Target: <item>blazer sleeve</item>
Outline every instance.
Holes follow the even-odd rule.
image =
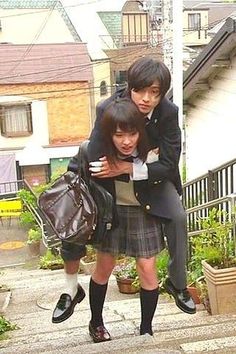
[[[180,157],[181,149],[181,131],[178,122],[178,109],[175,105],[171,103],[171,105],[162,116],[162,121],[160,125],[159,140],[159,160],[155,162],[151,163],[147,163],[148,171],[148,182],[152,183],[166,179],[173,180],[174,176],[176,175],[176,171],[178,171],[178,166]]]
[[[96,161],[101,157],[105,155],[105,148],[103,142],[101,127],[101,119],[106,106],[105,101],[101,104],[97,105],[96,110],[96,119],[94,127],[91,133],[89,138],[88,153],[88,160],[89,162],[94,161]]]

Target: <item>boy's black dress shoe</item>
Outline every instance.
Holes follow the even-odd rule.
[[[75,296],[72,300],[70,295],[65,293],[61,295],[53,312],[52,318],[52,322],[55,323],[59,323],[64,321],[70,317],[73,314],[75,305],[83,300],[85,296],[85,293],[82,287],[78,284],[78,288],[77,292]]]
[[[164,286],[167,292],[174,297],[176,305],[183,311],[189,314],[195,314],[196,312],[196,306],[187,289],[180,290],[176,289],[169,278],[167,278],[165,282]]]
[[[92,325],[90,321],[89,326],[89,333],[95,343],[107,341],[110,341],[111,339],[111,337],[109,333],[106,328],[102,325],[95,328]]]

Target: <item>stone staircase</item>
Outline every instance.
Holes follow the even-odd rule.
[[[0,353],[5,354],[25,354],[32,353],[36,354],[45,353],[49,354],[98,353],[146,353],[153,354],[168,353],[172,354],[183,353],[236,353],[236,315],[210,316],[200,304],[196,315],[189,315],[181,312],[169,298],[162,295],[153,322],[154,336],[139,336],[138,332],[140,315],[139,298],[138,294],[130,295],[119,294],[114,276],[110,280],[104,312],[104,317],[106,325],[112,336],[113,340],[109,342],[94,344],[88,334],[88,325],[90,314],[87,295],[84,301],[75,308],[75,312],[71,318],[60,324],[51,324],[52,311],[64,285],[63,270],[49,271],[36,269],[28,270],[22,267],[1,269],[0,284],[7,284],[11,289],[11,298],[7,307],[5,303],[4,316],[18,326],[17,330],[7,332],[7,338],[0,340]],[[88,295],[89,276],[80,275],[80,282]]]

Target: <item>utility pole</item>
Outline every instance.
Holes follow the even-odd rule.
[[[178,1],[174,0],[173,3],[173,14],[174,12],[173,21],[173,28],[175,29],[173,32],[173,76],[172,74],[173,82],[173,102],[178,106],[179,110],[179,125],[181,129],[182,135],[182,141],[184,141],[184,136],[183,132],[184,127],[183,110],[183,53],[182,55],[183,49],[183,34],[182,36],[183,30],[183,14],[182,1]],[[184,164],[183,158],[183,154],[180,159],[180,170],[182,173],[183,162]],[[182,146],[182,152],[184,150]]]
[[[163,48],[164,62],[172,73],[173,71],[173,20],[172,22],[173,15],[172,0],[163,0],[161,1],[162,9],[162,26],[163,44]],[[178,1],[174,0],[174,3]]]

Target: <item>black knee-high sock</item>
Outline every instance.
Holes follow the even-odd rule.
[[[91,322],[92,326],[97,327],[103,325],[103,320],[102,315],[103,307],[107,290],[108,283],[101,285],[94,282],[92,278],[90,278],[89,293],[89,298],[91,313]]]
[[[156,308],[158,300],[159,295],[159,291],[158,288],[157,288],[153,290],[146,290],[142,288],[140,290],[141,315],[140,335],[147,333],[153,336],[152,326],[152,322],[153,318]]]

